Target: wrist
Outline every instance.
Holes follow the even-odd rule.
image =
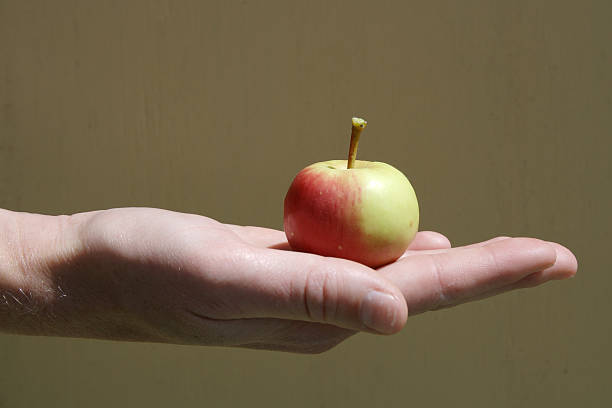
[[[71,216],[52,216],[0,210],[0,330],[10,332],[26,334],[52,334],[54,325],[53,318],[56,314],[59,301],[66,295],[59,281],[57,271],[66,269],[79,257],[83,250],[79,236],[79,217]]]

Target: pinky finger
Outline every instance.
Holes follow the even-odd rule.
[[[436,254],[448,252],[449,249],[451,249],[450,246],[447,248],[438,249],[434,248],[419,248],[418,250],[414,250],[411,246],[400,258],[401,259],[409,256],[418,255]],[[511,237],[503,236],[499,236],[485,241],[454,248],[452,249],[464,249],[475,248],[485,246],[495,242],[497,242],[508,239]]]

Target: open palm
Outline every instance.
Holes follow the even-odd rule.
[[[327,350],[358,331],[382,334],[396,333],[405,325],[408,315],[451,306],[514,289],[538,285],[552,279],[562,279],[575,275],[577,265],[573,254],[560,245],[531,238],[498,238],[465,247],[451,248],[448,239],[436,232],[419,232],[406,253],[398,261],[375,270],[351,261],[291,251],[283,232],[265,228],[223,224],[206,217],[148,208],[124,208],[75,215],[73,223],[78,226],[82,249],[68,266],[56,267],[52,274],[68,295],[57,302],[67,302],[63,309],[79,312],[66,320],[76,336],[269,349],[312,353]],[[91,302],[93,292],[98,302]]]

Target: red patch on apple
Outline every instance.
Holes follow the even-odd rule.
[[[358,207],[361,201],[362,188],[355,182],[354,177],[344,178],[336,176],[337,172],[343,172],[348,170],[337,169],[331,172],[325,172],[310,168],[304,168],[295,178],[286,196],[284,204],[284,220],[285,230],[289,243],[294,250],[322,255],[358,260],[362,260],[369,250],[361,244],[363,237],[360,226],[361,222]]]

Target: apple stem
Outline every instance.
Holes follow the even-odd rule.
[[[360,136],[362,131],[366,127],[367,123],[364,119],[353,117],[352,120],[352,126],[350,146],[349,151],[347,165],[347,169],[354,168]]]

